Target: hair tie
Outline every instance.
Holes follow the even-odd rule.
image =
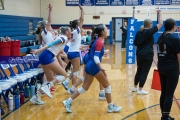
[[[95,34],[94,37],[97,38],[98,38],[98,34]]]

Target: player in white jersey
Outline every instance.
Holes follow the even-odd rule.
[[[39,59],[39,60],[41,64],[43,67],[44,72],[48,80],[50,79],[54,79],[49,83],[51,84],[43,86],[42,85],[41,90],[45,93],[51,98],[52,98],[52,96],[51,94],[48,85],[53,86],[58,82],[57,79],[55,79],[53,74],[51,73],[56,73],[57,75],[61,75],[67,78],[67,74],[63,67],[60,65],[58,61],[54,59],[64,48],[67,42],[68,42],[68,38],[71,37],[71,31],[69,27],[62,27],[61,30],[63,35],[58,37],[55,41],[45,46],[40,49],[35,50],[33,53],[36,54],[42,51],[44,51],[40,54]]]
[[[80,55],[79,51],[80,53],[81,37],[81,29],[83,25],[84,19],[84,13],[83,9],[80,4],[79,7],[81,11],[81,15],[79,19],[80,20],[76,20],[70,21],[70,26],[73,30],[72,32],[72,36],[70,40],[70,44],[67,56],[71,63],[73,67],[73,70],[71,74],[62,84],[66,90],[68,90],[68,86],[69,82],[71,79],[72,77],[72,88],[74,88],[74,86],[73,86],[75,83],[79,73],[78,72],[80,68]]]

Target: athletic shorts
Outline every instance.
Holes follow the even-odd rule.
[[[34,61],[33,63],[33,67],[36,68],[37,68],[40,63],[40,61]]]
[[[64,50],[65,53],[68,53],[69,47],[70,46],[65,45]]]
[[[40,64],[45,65],[49,64],[53,62],[54,62],[54,55],[51,51],[47,50],[45,50],[40,54],[39,59]]]
[[[75,58],[80,58],[80,53],[78,52],[68,52],[67,56],[69,60],[71,60]]]
[[[94,60],[88,60],[88,61],[85,67],[85,71],[86,73],[91,75],[94,76],[98,73],[100,72],[100,70],[96,63],[95,64]]]
[[[83,63],[86,64],[87,64],[87,63],[89,59],[88,53],[84,55],[86,56],[83,57]]]

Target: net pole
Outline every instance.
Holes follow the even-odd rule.
[[[134,20],[135,16],[135,7],[133,7],[133,13],[132,17]]]

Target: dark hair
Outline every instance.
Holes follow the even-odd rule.
[[[97,37],[101,37],[102,33],[103,30],[104,32],[104,24],[97,24],[99,25],[95,26],[91,34],[91,42],[89,48],[93,47],[92,46],[92,44],[93,44],[95,39],[97,39]],[[91,49],[89,49],[89,50],[90,50]]]
[[[159,38],[158,42],[160,51],[163,52],[164,50],[164,41],[166,38],[166,32],[172,30],[176,24],[176,21],[174,19],[170,18],[168,19],[166,19],[165,23],[164,21],[164,26],[165,30],[164,31]]]
[[[78,24],[78,20],[72,20],[74,21],[70,21],[70,27],[75,29]]]
[[[92,33],[89,31],[87,31],[87,35],[90,35]]]

